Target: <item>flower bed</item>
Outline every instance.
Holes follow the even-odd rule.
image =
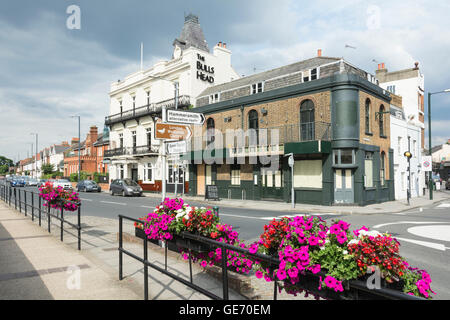
[[[80,205],[81,202],[76,192],[70,192],[65,190],[61,187],[53,187],[52,182],[47,182],[45,185],[39,188],[39,196],[45,201],[43,205],[44,206],[58,209],[62,208],[66,211],[76,211]]]
[[[239,239],[239,235],[230,225],[222,224],[210,208],[199,208],[189,206],[180,199],[166,199],[142,220],[145,233],[148,239],[174,242],[184,259],[189,259],[189,254],[194,262],[198,263],[203,267],[220,265],[222,261],[222,249],[206,244],[193,246],[194,240],[183,239],[183,233],[189,233],[248,250],[247,255],[231,250],[226,250],[227,266],[230,270],[243,274],[248,274],[253,270],[257,278],[263,278],[269,282],[276,280],[281,290],[294,295],[302,293],[334,299],[343,294],[352,297],[348,284],[350,280],[363,280],[369,287],[373,281],[375,287],[380,286],[400,291],[410,295],[431,299],[433,292],[431,288],[431,279],[426,271],[411,268],[399,253],[399,242],[389,234],[381,234],[376,231],[370,231],[365,227],[352,232],[348,223],[342,220],[332,221],[330,227],[322,218],[298,216],[293,218],[283,218],[278,221],[274,220],[264,227],[264,232],[257,243],[247,244]],[[275,265],[257,258],[251,254],[262,254],[276,258],[279,263]]]

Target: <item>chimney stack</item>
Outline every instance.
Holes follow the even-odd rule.
[[[222,43],[221,40],[218,44],[219,47],[222,47]]]
[[[318,49],[317,54],[318,57],[321,57],[322,55],[322,49]]]
[[[223,43],[223,48],[226,48],[226,43]]]

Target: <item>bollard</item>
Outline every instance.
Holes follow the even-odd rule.
[[[218,206],[214,206],[213,209],[214,213],[218,218],[219,216],[219,207]]]

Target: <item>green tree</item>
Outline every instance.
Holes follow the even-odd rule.
[[[0,173],[1,175],[5,174],[9,172],[9,168],[13,166],[14,166],[14,162],[10,159],[7,158],[3,156],[0,156]]]
[[[43,164],[41,168],[41,169],[43,173],[43,175],[49,175],[53,173],[54,171],[54,165],[50,164]]]

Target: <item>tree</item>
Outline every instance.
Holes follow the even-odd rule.
[[[52,174],[54,171],[54,165],[50,164],[43,164],[41,168],[43,174],[45,175]]]
[[[7,158],[3,156],[0,156],[0,174],[4,174],[9,172],[9,168],[13,166],[14,166],[14,162],[10,159]]]

